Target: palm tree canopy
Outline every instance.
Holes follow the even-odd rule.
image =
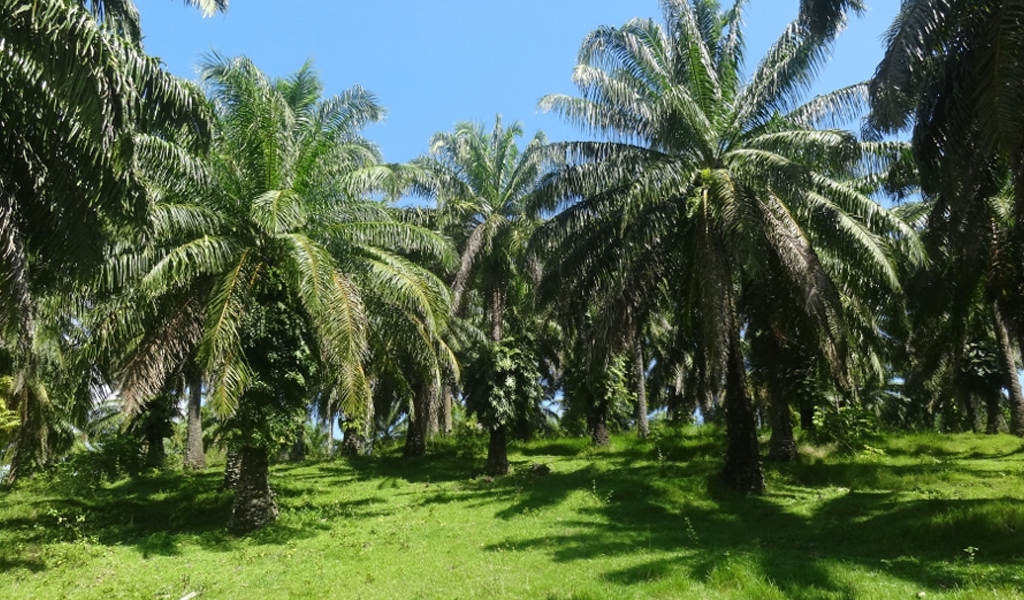
[[[105,243],[119,230],[134,228],[145,222],[148,204],[143,182],[135,167],[145,150],[139,146],[139,136],[188,131],[194,152],[201,150],[209,141],[208,109],[199,88],[170,76],[156,59],[145,56],[137,47],[101,27],[83,6],[71,0],[2,0],[0,8],[0,114],[0,327],[8,335],[30,337],[34,297],[54,290],[58,282],[65,282],[102,263]]]
[[[526,211],[528,197],[547,168],[541,149],[548,141],[542,132],[537,132],[522,151],[516,141],[525,134],[518,121],[505,128],[499,115],[491,132],[482,124],[463,122],[457,124],[453,132],[436,134],[431,138],[430,153],[415,162],[422,171],[416,186],[418,193],[436,201],[438,226],[456,240],[462,258],[452,286],[456,309],[461,306],[468,286],[483,294],[488,301],[515,296],[516,276],[523,274],[525,249],[536,222]],[[495,326],[500,330],[501,310],[491,305]]]
[[[367,356],[368,324],[376,310],[396,313],[419,324],[424,339],[445,320],[449,306],[447,286],[407,256],[413,253],[451,264],[451,249],[446,241],[430,231],[396,217],[397,213],[371,194],[397,177],[373,145],[360,135],[362,127],[385,116],[373,95],[357,86],[337,96],[321,101],[322,85],[309,64],[287,79],[270,80],[246,58],[227,59],[213,54],[202,62],[203,80],[209,91],[215,117],[212,149],[207,159],[195,160],[164,147],[164,154],[177,160],[162,162],[148,174],[159,193],[153,208],[147,250],[140,255],[130,253],[114,263],[113,271],[137,277],[130,283],[153,301],[189,290],[202,290],[197,307],[182,317],[193,324],[175,331],[195,336],[179,345],[194,347],[210,381],[210,402],[223,413],[230,413],[258,377],[246,356],[246,321],[268,290],[281,289],[286,303],[298,310],[321,369],[324,387],[334,390],[349,415],[366,411],[370,387],[363,364]],[[125,391],[126,398],[143,398],[163,382],[155,376],[139,377],[137,387]]]
[[[894,249],[898,243],[914,260],[924,260],[915,232],[865,194],[869,175],[889,166],[903,152],[900,143],[862,143],[852,133],[839,129],[819,129],[860,113],[867,91],[863,84],[804,101],[817,72],[828,58],[828,46],[799,20],[790,25],[745,81],[741,75],[744,43],[741,33],[742,0],[725,11],[714,0],[662,1],[663,23],[637,18],[620,27],[601,27],[585,38],[573,76],[581,95],[549,95],[540,104],[606,141],[553,144],[565,165],[545,182],[540,210],[564,209],[541,231],[536,243],[547,255],[560,257],[550,279],[590,293],[632,293],[652,298],[669,289],[677,306],[690,307],[712,365],[724,365],[729,339],[742,325],[735,313],[743,282],[770,281],[787,287],[822,352],[841,364],[845,345],[843,297],[866,285],[900,289]]]

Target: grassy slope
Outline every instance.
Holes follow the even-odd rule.
[[[468,476],[482,461],[443,455],[408,461],[395,456],[273,469],[273,482],[283,514],[278,523],[246,539],[231,538],[223,529],[232,497],[218,491],[219,473],[212,471],[191,477],[171,473],[123,483],[80,496],[50,491],[41,483],[0,493],[0,598],[168,598],[175,600],[195,590],[204,598],[506,598],[581,599],[596,598],[916,598],[921,590],[930,598],[1024,598],[1024,458],[1021,441],[1010,437],[914,435],[875,441],[880,451],[848,458],[807,448],[799,464],[769,469],[769,493],[742,499],[715,485],[721,437],[693,429],[645,443],[616,437],[612,451],[593,452],[582,440],[535,442],[512,452],[519,473],[490,482]],[[549,464],[553,473],[538,476],[525,470],[532,461]]]

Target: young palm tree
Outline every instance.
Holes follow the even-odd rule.
[[[530,297],[520,292],[530,275],[526,252],[527,243],[539,220],[526,213],[526,200],[547,167],[540,150],[546,142],[545,136],[538,132],[521,152],[516,143],[523,134],[523,127],[518,122],[505,129],[499,115],[489,133],[482,124],[458,123],[452,133],[438,133],[432,138],[430,153],[415,162],[422,172],[417,188],[421,194],[435,200],[437,208],[437,224],[455,240],[461,259],[452,284],[453,303],[456,311],[465,311],[471,296],[481,303],[477,308],[488,319],[490,343],[495,344],[502,342],[511,312],[529,310]],[[505,442],[507,419],[499,418],[490,423],[489,470],[495,473],[506,472],[508,467]]]
[[[865,148],[850,132],[815,127],[856,112],[864,87],[855,87],[799,104],[829,50],[822,37],[809,34],[799,20],[788,28],[745,82],[741,79],[743,40],[740,29],[742,0],[725,12],[713,0],[663,0],[663,25],[647,18],[593,31],[583,42],[574,76],[581,96],[551,95],[540,103],[588,131],[605,136],[606,141],[554,144],[567,165],[547,180],[543,191],[546,209],[563,208],[539,239],[549,255],[572,261],[566,270],[583,269],[599,274],[647,270],[636,293],[653,296],[662,287],[689,318],[693,338],[700,340],[709,388],[723,387],[728,442],[723,479],[740,490],[760,490],[763,484],[741,335],[750,324],[740,301],[749,284],[770,280],[787,287],[815,340],[815,349],[835,365],[843,365],[846,343],[840,272],[860,273],[893,290],[900,286],[887,236],[896,234],[920,256],[913,231],[880,207],[848,180],[864,162]],[[818,250],[829,247],[828,262]]]
[[[364,125],[381,119],[384,113],[372,95],[358,87],[321,101],[322,86],[309,65],[287,79],[271,81],[246,58],[227,59],[214,55],[201,64],[214,108],[214,139],[209,157],[196,162],[160,140],[147,140],[169,158],[150,174],[158,191],[144,253],[121,256],[110,271],[139,275],[127,283],[148,302],[181,299],[177,328],[167,328],[161,349],[179,349],[175,360],[154,361],[122,381],[122,396],[130,408],[157,390],[191,347],[207,380],[209,405],[238,425],[233,435],[243,462],[230,526],[239,533],[257,528],[277,516],[267,483],[268,431],[311,402],[314,388],[332,391],[346,415],[365,414],[371,388],[364,365],[368,354],[368,329],[378,311],[391,311],[417,323],[426,337],[443,323],[449,310],[447,286],[404,255],[410,253],[442,260],[451,253],[446,241],[429,231],[398,219],[382,201],[367,198],[370,191],[387,187],[395,178],[392,168],[382,164],[376,148],[358,134]]]

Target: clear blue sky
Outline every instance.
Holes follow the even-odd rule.
[[[507,121],[522,120],[529,136],[539,128],[553,140],[578,139],[582,136],[557,117],[537,111],[536,100],[551,92],[576,93],[570,78],[582,37],[600,25],[619,25],[634,17],[659,17],[658,0],[247,0],[231,0],[228,14],[206,19],[179,0],[138,0],[147,52],[163,59],[174,74],[194,78],[194,65],[202,54],[214,49],[228,56],[245,54],[270,76],[287,76],[312,57],[330,96],[356,83],[375,93],[389,112],[386,123],[370,127],[365,133],[381,147],[388,162],[403,162],[423,153],[433,132],[450,130],[458,120],[491,121],[497,112]],[[853,19],[837,45],[835,56],[820,80],[818,91],[824,92],[869,78],[883,52],[880,38],[899,9],[899,0],[868,0],[868,14]],[[748,66],[752,66],[796,15],[798,0],[750,0],[745,16]]]

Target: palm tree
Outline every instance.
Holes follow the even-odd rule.
[[[465,311],[471,295],[480,303],[477,308],[489,323],[489,340],[496,345],[502,342],[510,314],[530,310],[531,294],[522,294],[523,286],[529,286],[530,266],[525,252],[529,238],[538,221],[526,212],[526,200],[547,167],[540,150],[546,142],[545,134],[538,132],[521,152],[516,141],[525,133],[518,122],[505,129],[499,115],[490,133],[480,124],[459,122],[452,133],[437,133],[431,140],[430,153],[415,162],[422,171],[417,188],[420,194],[436,201],[438,225],[454,239],[460,255],[460,264],[451,284],[455,311]],[[507,472],[505,436],[508,420],[502,417],[489,422],[491,439],[488,462],[493,473]],[[483,357],[516,352],[507,349],[482,352]]]
[[[44,296],[64,297],[73,283],[102,264],[105,244],[118,229],[137,227],[145,221],[147,205],[146,191],[134,167],[141,151],[134,142],[140,134],[164,133],[186,127],[194,132],[195,150],[200,152],[209,139],[206,106],[199,89],[164,72],[158,60],[145,56],[137,46],[105,30],[80,3],[69,0],[4,0],[0,5],[0,42],[6,50],[0,54],[0,163],[0,338],[18,356],[15,402],[46,402],[40,375],[46,360],[33,352],[39,305]],[[18,437],[18,446],[34,445],[15,456],[40,455],[42,440],[33,440],[28,426]],[[20,405],[16,411],[26,419],[42,410],[41,406]]]
[[[322,85],[308,64],[288,79],[270,80],[246,58],[227,59],[214,55],[203,61],[203,79],[209,90],[215,117],[212,150],[206,159],[192,160],[159,140],[148,140],[165,151],[168,161],[150,177],[159,191],[143,253],[118,257],[111,272],[138,275],[126,283],[152,303],[179,296],[189,304],[200,290],[198,306],[182,310],[182,325],[167,333],[162,348],[195,348],[196,360],[207,378],[207,402],[233,425],[231,437],[241,457],[241,470],[230,526],[239,533],[258,528],[277,516],[267,482],[268,454],[278,427],[292,428],[292,417],[304,411],[317,390],[332,390],[346,415],[365,415],[370,399],[370,384],[365,367],[370,327],[376,311],[390,310],[415,320],[427,333],[443,324],[449,309],[447,287],[405,254],[442,258],[451,251],[444,240],[430,231],[398,219],[384,202],[367,197],[371,190],[387,188],[396,178],[393,169],[381,163],[378,150],[358,133],[365,124],[380,120],[384,113],[372,95],[357,86],[333,98],[321,100]],[[148,371],[122,381],[122,396],[131,407],[160,387],[179,360],[153,361]]]
[[[540,104],[587,130],[604,135],[607,141],[554,144],[565,165],[544,186],[545,209],[565,208],[548,223],[542,244],[548,255],[572,260],[567,270],[606,273],[646,270],[638,294],[652,297],[663,287],[677,307],[688,314],[693,339],[699,339],[706,366],[706,386],[723,389],[728,441],[723,479],[739,490],[760,490],[763,485],[741,333],[751,324],[740,300],[749,285],[770,279],[787,287],[821,354],[833,365],[843,365],[847,344],[841,290],[846,273],[898,290],[898,275],[887,240],[896,233],[921,259],[914,232],[860,191],[848,178],[864,165],[866,147],[850,132],[815,127],[856,111],[864,86],[844,90],[800,104],[814,73],[828,56],[822,37],[809,34],[798,19],[769,50],[746,83],[742,81],[741,1],[725,12],[713,0],[663,0],[663,25],[646,18],[594,31],[583,41],[574,75],[581,96],[550,95]],[[827,259],[818,249],[829,247]]]
[[[948,277],[937,298],[947,298],[954,313],[965,311],[971,303],[980,300],[991,305],[986,309],[997,343],[1005,387],[1010,391],[1014,434],[1024,436],[1024,394],[1020,390],[1013,338],[1021,339],[1024,328],[1024,299],[1020,292],[1024,205],[1024,146],[1020,142],[1024,127],[1019,108],[1024,97],[1020,56],[1024,48],[1024,32],[1018,15],[1023,6],[1020,1],[960,0],[938,3],[917,0],[904,3],[888,32],[886,53],[871,83],[872,125],[885,132],[913,128],[912,142],[925,198],[931,211],[926,236],[932,248],[944,258],[940,264]],[[1006,218],[993,220],[992,199],[999,194],[1012,198]],[[966,329],[953,325],[951,353],[964,351]],[[999,250],[993,243],[997,238],[1007,238]],[[993,223],[1001,221],[998,234],[994,236]]]

